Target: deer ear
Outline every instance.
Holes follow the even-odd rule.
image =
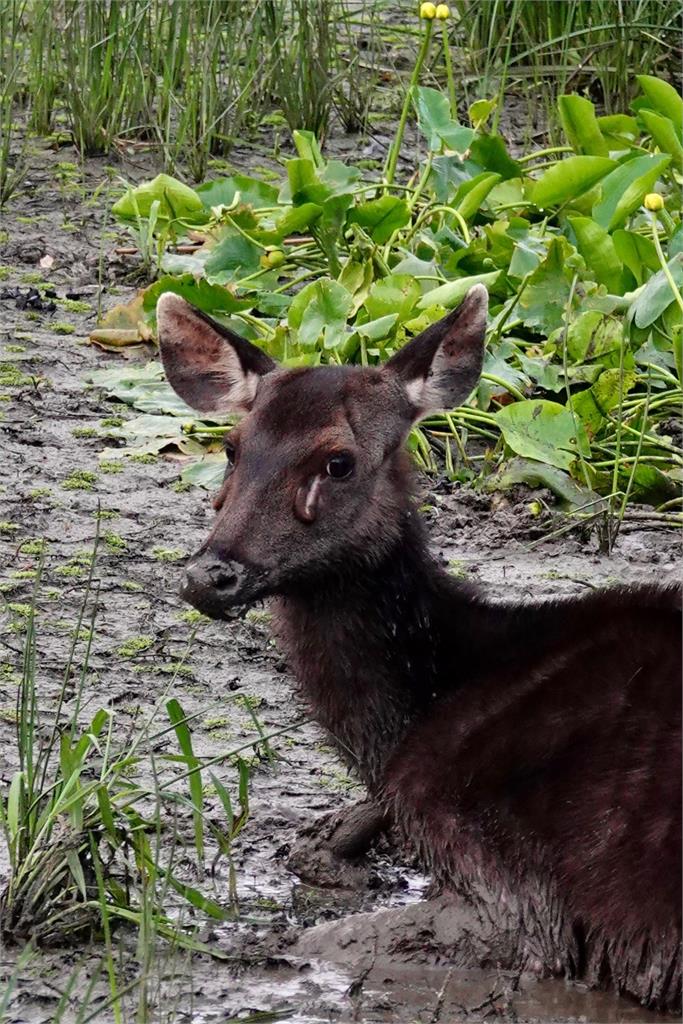
[[[399,377],[417,419],[428,412],[453,408],[465,400],[478,382],[483,364],[484,342],[488,304],[488,294],[484,285],[478,284],[470,289],[459,307],[410,341],[387,362],[386,369]]]
[[[201,412],[223,413],[248,410],[253,403],[260,378],[275,369],[276,363],[258,348],[193,307],[178,295],[168,292],[161,296],[157,304],[157,321],[160,351],[165,372],[170,384],[179,396],[193,408]]]

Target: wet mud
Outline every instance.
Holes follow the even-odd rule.
[[[397,928],[414,934],[434,925],[438,908],[423,902],[428,879],[384,843],[346,873],[310,871],[319,884],[304,883],[287,865],[306,827],[363,796],[296,701],[285,665],[269,638],[267,608],[228,623],[201,622],[181,672],[177,670],[194,628],[177,594],[182,562],[204,539],[212,516],[206,491],[176,489],[182,462],[172,454],[150,462],[98,458],[112,442],[107,421],[137,415],[84,383],[90,371],[142,354],[108,354],[87,343],[100,300],[105,308],[130,298],[135,290],[106,218],[106,185],[96,205],[89,198],[108,179],[104,161],[90,161],[74,176],[58,170],[57,163],[76,162],[74,150],[44,152],[32,170],[29,186],[2,217],[0,302],[1,570],[4,599],[0,607],[0,784],[5,787],[17,765],[14,737],[17,683],[23,643],[20,606],[29,603],[41,540],[45,539],[43,582],[38,599],[39,700],[46,719],[53,713],[83,593],[82,553],[91,551],[99,514],[101,539],[96,573],[97,617],[82,716],[108,703],[116,710],[121,736],[170,688],[192,720],[196,753],[215,757],[245,743],[255,744],[251,767],[251,815],[234,851],[240,913],[238,921],[203,927],[200,937],[226,960],[159,948],[150,985],[150,1020],[210,1024],[272,1012],[298,1024],[334,1021],[384,1022],[525,1021],[646,1021],[662,1019],[608,993],[589,992],[576,985],[453,966],[434,955],[397,957],[389,939]],[[537,518],[527,489],[492,496],[426,479],[422,504],[434,547],[455,574],[480,583],[498,597],[571,593],[612,582],[662,581],[680,576],[680,538],[674,531],[628,526],[610,557],[599,552],[596,537],[576,532],[544,540],[553,527],[553,510]],[[0,948],[0,988],[15,973],[7,1022],[51,1022],[68,978],[79,971],[62,1020],[113,1020],[104,977],[95,978],[103,950],[95,946],[42,952],[17,971],[18,948]],[[39,309],[9,293],[34,287],[39,279],[51,282],[56,309]],[[138,958],[134,940],[122,933],[122,976],[133,979]],[[228,872],[222,861],[214,878],[205,881],[214,899],[226,901]],[[281,732],[271,743],[273,757],[263,757],[252,711],[264,733]],[[150,172],[141,164],[121,169],[138,181]],[[126,1001],[125,1021],[136,1020],[135,992]],[[218,770],[232,785],[235,770],[227,758]],[[96,1017],[78,1017],[86,993]],[[218,799],[208,795],[208,813],[221,815]],[[190,815],[178,830],[190,840]],[[55,260],[49,270],[39,267],[45,255]],[[3,852],[0,874],[8,872]]]

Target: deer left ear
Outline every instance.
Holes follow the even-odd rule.
[[[261,377],[275,369],[277,365],[265,352],[193,307],[178,295],[170,292],[162,295],[157,302],[157,321],[161,358],[169,382],[178,395],[193,408],[201,412],[227,413],[248,411],[252,406]]]
[[[481,374],[484,352],[484,342],[488,305],[488,294],[484,285],[478,284],[470,289],[459,307],[409,342],[386,363],[385,370],[394,374],[399,378],[418,419],[428,412],[451,409],[463,402],[475,387]]]

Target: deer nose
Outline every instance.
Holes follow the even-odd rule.
[[[239,562],[221,559],[208,550],[193,557],[186,566],[185,577],[180,590],[181,597],[205,614],[213,618],[224,618],[226,609],[236,602],[243,587],[247,576],[247,569]]]

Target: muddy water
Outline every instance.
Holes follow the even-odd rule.
[[[61,297],[71,290],[90,306],[86,312],[17,310],[14,299],[0,299],[0,369],[15,366],[29,381],[3,388],[0,534],[2,579],[8,599],[17,607],[28,601],[38,557],[32,541],[46,539],[44,583],[39,596],[39,687],[41,710],[50,721],[84,589],[78,557],[92,547],[98,507],[107,513],[97,571],[97,620],[90,669],[85,686],[84,716],[106,704],[113,707],[122,739],[167,690],[193,629],[176,594],[182,559],[200,543],[212,518],[204,492],[176,492],[180,464],[171,457],[146,465],[121,459],[102,465],[97,455],[111,444],[103,418],[131,415],[82,383],[88,372],[126,357],[103,353],[83,342],[95,318],[101,242],[101,212],[83,201],[104,178],[103,162],[88,162],[83,185],[55,184],[54,163],[74,159],[73,151],[45,155],[32,171],[30,195],[13,202],[1,225],[9,237],[0,246],[0,264],[9,268],[0,288],[28,285],[26,274],[50,279]],[[267,617],[261,613],[226,624],[202,623],[185,665],[170,691],[194,719],[193,736],[196,752],[214,757],[258,740],[247,696],[265,733],[290,728],[272,742],[274,758],[253,757],[250,820],[235,849],[240,921],[202,930],[200,937],[230,959],[218,960],[159,949],[148,967],[150,1018],[156,1021],[224,1022],[261,1011],[278,1011],[294,1022],[374,1021],[643,1021],[657,1018],[613,996],[562,983],[455,970],[437,962],[397,963],[368,948],[359,960],[357,951],[377,923],[363,914],[417,907],[427,880],[386,850],[375,853],[344,890],[304,886],[287,868],[287,852],[310,822],[363,795],[295,703],[286,669],[269,639]],[[570,535],[532,547],[549,525],[531,516],[528,492],[492,497],[426,483],[423,503],[434,545],[456,574],[483,583],[499,596],[577,592],[609,581],[662,580],[676,577],[680,568],[680,541],[675,533],[627,527],[611,557],[598,554],[595,538]],[[69,977],[79,971],[62,1020],[113,1020],[103,977],[87,989],[102,960],[100,947],[42,952],[17,973],[7,1021],[51,1022]],[[0,674],[0,778],[5,785],[16,768],[13,721],[22,642],[21,612],[4,608]],[[104,239],[103,299],[106,306],[125,300],[134,290],[121,282],[125,266],[112,252],[114,240]],[[132,982],[138,971],[135,945],[121,932],[121,977]],[[226,900],[228,876],[222,864],[213,881],[204,883],[218,900]],[[13,976],[18,950],[0,950],[0,978]],[[134,989],[125,1000],[124,1021],[135,1021],[139,997]],[[217,771],[232,786],[235,772],[227,759]],[[222,816],[216,796],[206,795],[210,814]],[[178,821],[180,836],[190,838],[190,820]],[[37,263],[46,254],[55,258],[49,273]],[[128,177],[145,177],[146,167],[130,167]],[[72,486],[86,472],[85,489]],[[189,853],[185,873],[193,878]]]

